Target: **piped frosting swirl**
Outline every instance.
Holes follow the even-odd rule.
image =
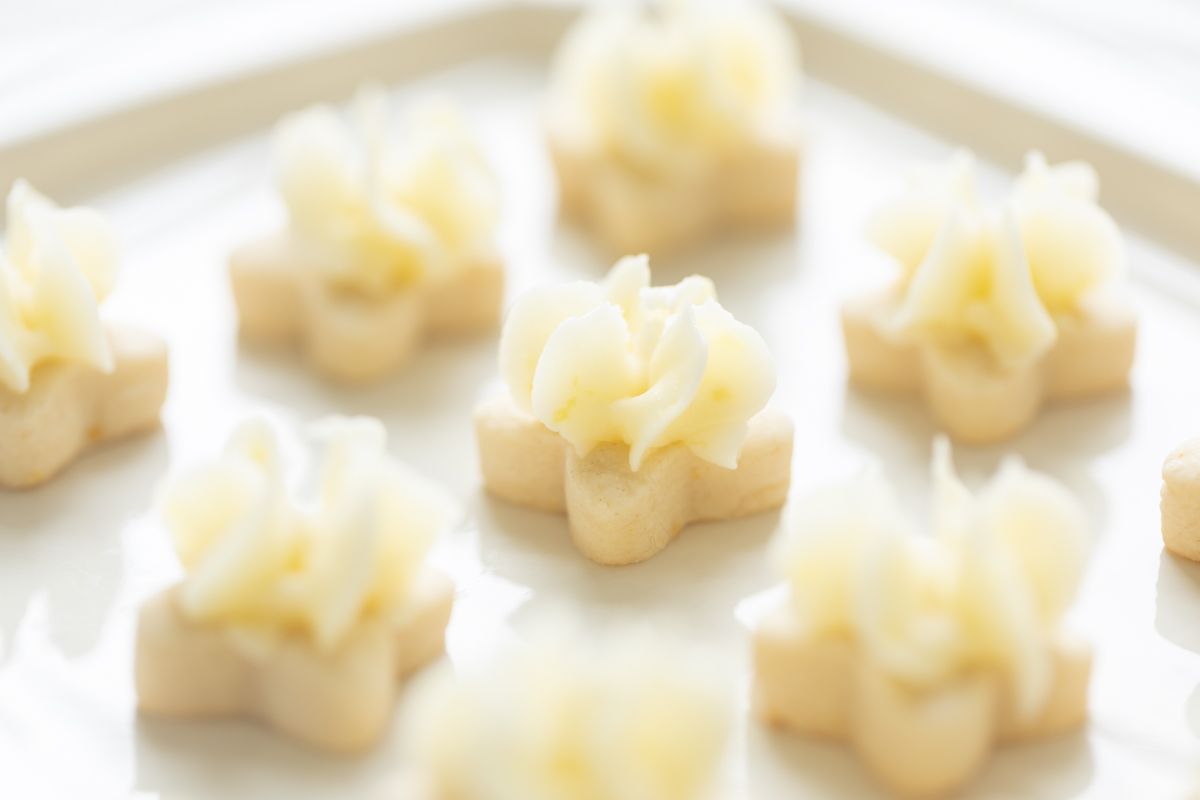
[[[997,669],[1011,681],[1017,713],[1028,716],[1044,706],[1053,676],[1048,643],[1057,630],[1081,580],[1088,544],[1084,512],[1076,499],[1055,480],[1026,468],[1016,457],[1008,459],[984,490],[973,495],[955,475],[946,439],[935,444],[933,537],[920,536],[898,505],[890,487],[876,471],[795,504],[776,554],[802,621],[813,634],[851,637],[865,656],[896,679],[917,686],[929,686],[973,667]]]
[[[104,373],[113,370],[113,353],[100,316],[99,303],[107,296],[115,280],[118,260],[115,239],[106,221],[98,212],[87,208],[60,208],[23,180],[18,180],[9,193],[7,205],[8,228],[5,251],[0,260],[0,384],[17,394],[28,391],[33,370],[44,362],[67,362],[85,365]]]
[[[1116,275],[1123,261],[1122,242],[1116,225],[1097,203],[1098,180],[1092,167],[1080,161],[1049,166],[1040,153],[1031,153],[1007,200],[998,207],[983,206],[978,197],[975,158],[962,150],[945,164],[914,171],[904,194],[875,213],[869,225],[868,236],[901,266],[904,295],[894,323],[899,333],[925,342],[981,342],[1003,367],[1020,367],[1038,359],[1057,339],[1057,320],[1077,312],[1086,298]]]
[[[551,103],[553,111],[576,131],[596,141],[603,150],[647,172],[692,170],[738,149],[762,129],[790,113],[799,77],[799,59],[794,39],[780,18],[763,6],[748,4],[673,2],[650,15],[620,3],[590,13],[567,34],[554,64]]]
[[[367,87],[358,93],[347,116],[326,105],[315,106],[285,117],[275,130],[274,147],[279,189],[286,206],[291,230],[310,246],[326,254],[330,281],[368,293],[379,293],[425,281],[437,281],[452,273],[468,257],[491,247],[500,206],[494,177],[454,106],[445,99],[426,99],[413,107],[405,120],[402,140],[391,140],[387,95],[381,88]]]
[[[286,486],[279,442],[272,428],[259,419],[246,422],[235,431],[220,458],[185,472],[166,488],[162,501],[163,515],[186,574],[178,595],[181,611],[194,620],[272,636],[300,632],[322,649],[333,649],[359,621],[369,618],[389,619],[404,613],[410,590],[433,540],[452,521],[452,505],[443,491],[416,475],[386,454],[386,433],[377,419],[332,417],[315,424],[315,434],[327,443],[315,502],[305,503],[293,497]]]
[[[631,469],[637,470],[650,451],[679,442],[700,457],[727,468],[735,468],[750,418],[764,407],[775,387],[774,364],[763,340],[754,330],[734,319],[716,300],[714,287],[709,279],[694,275],[673,286],[651,287],[647,256],[621,258],[602,283],[580,281],[533,290],[518,300],[507,317],[500,341],[500,371],[516,404],[563,437],[582,455],[601,443],[627,443]]]

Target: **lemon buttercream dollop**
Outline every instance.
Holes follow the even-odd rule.
[[[412,587],[434,538],[452,519],[452,507],[444,492],[387,455],[385,429],[376,419],[331,417],[316,424],[314,433],[327,444],[314,503],[300,502],[287,488],[278,439],[267,422],[252,419],[237,428],[220,458],[185,472],[166,488],[162,501],[163,515],[186,573],[178,595],[181,610],[194,620],[267,635],[302,632],[323,650],[335,647],[358,621],[368,618],[393,619],[405,614]]]
[[[1010,681],[1017,714],[1034,715],[1046,702],[1053,675],[1049,645],[1081,581],[1088,541],[1084,514],[1078,501],[1055,480],[1026,468],[1019,459],[1009,458],[989,484],[974,495],[959,480],[951,463],[948,442],[940,438],[935,445],[933,536],[921,536],[901,510],[889,485],[876,471],[795,504],[777,553],[797,610],[806,627],[816,635],[844,636],[856,642],[862,654],[899,681],[926,687],[974,667],[996,669]]]
[[[903,296],[894,326],[903,335],[934,342],[981,342],[1003,367],[1021,367],[1040,357],[1057,339],[1057,319],[1077,312],[1088,295],[1116,275],[1123,258],[1121,238],[1113,220],[1097,203],[1098,181],[1094,170],[1082,161],[1050,166],[1039,152],[1027,156],[1026,165],[1003,204],[989,208],[979,200],[975,159],[962,150],[944,164],[914,171],[904,192],[873,215],[867,235],[901,266]]]
[[[556,58],[551,98],[554,110],[608,152],[647,171],[687,169],[736,149],[791,110],[799,74],[799,59],[794,39],[781,19],[767,8],[753,4],[672,2],[649,14],[627,4],[616,4],[590,13],[567,34]]]
[[[109,292],[116,277],[117,255],[115,240],[103,216],[89,208],[60,208],[23,180],[18,180],[9,193],[7,205],[8,226],[5,251],[0,258],[0,384],[19,394],[29,390],[32,371],[43,362],[71,362],[109,373],[114,368],[111,346],[100,317],[99,304]]]
[[[701,458],[734,469],[752,417],[765,406],[775,387],[774,365],[764,341],[751,327],[739,322],[717,302],[713,285],[706,277],[692,276],[673,286],[651,287],[648,259],[643,255],[621,258],[602,283],[579,281],[532,290],[517,301],[504,324],[500,347],[500,371],[516,404],[568,441],[582,456],[600,443],[624,443],[630,447],[629,466],[636,471],[649,452],[678,442]]]
[[[512,648],[489,661],[486,670],[466,670],[458,676],[436,675],[418,691],[412,705],[410,737],[414,765],[422,771],[437,800],[699,800],[710,797],[727,738],[730,718],[728,699],[714,681],[711,661],[702,667],[685,655],[644,636],[632,635],[606,643],[603,649],[563,636],[543,635],[522,649]]]
[[[401,137],[392,141],[386,92],[375,86],[359,91],[347,116],[324,104],[288,116],[276,127],[274,146],[278,183],[293,233],[326,256],[330,281],[365,292],[378,293],[421,282],[442,280],[467,258],[491,247],[498,215],[498,191],[493,175],[455,106],[445,98],[425,98],[406,113]]]

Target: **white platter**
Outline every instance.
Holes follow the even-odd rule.
[[[282,215],[271,192],[265,136],[255,135],[134,176],[89,200],[110,214],[123,239],[126,265],[109,313],[162,332],[170,342],[173,376],[162,432],[94,453],[44,489],[0,496],[0,797],[389,798],[402,761],[398,735],[362,759],[327,758],[240,721],[197,724],[141,720],[135,715],[130,666],[138,602],[179,574],[173,554],[151,507],[154,488],[169,469],[210,455],[244,414],[263,411],[290,425],[332,412],[373,414],[386,421],[396,454],[452,489],[464,506],[464,521],[435,554],[460,582],[448,657],[456,664],[487,657],[490,647],[548,613],[569,613],[588,629],[640,624],[695,644],[731,675],[744,712],[750,679],[746,627],[776,582],[765,553],[779,516],[696,526],[646,564],[613,570],[588,563],[570,545],[562,519],[505,506],[481,493],[469,415],[475,399],[495,376],[495,338],[434,345],[397,378],[363,390],[322,384],[296,357],[239,347],[225,273],[225,256],[234,244],[277,223]],[[1140,350],[1131,392],[1089,404],[1051,409],[1010,446],[956,450],[968,481],[981,481],[1010,449],[1063,480],[1089,504],[1097,546],[1073,621],[1097,646],[1090,727],[1077,736],[999,751],[967,797],[1187,797],[1200,791],[1200,569],[1163,554],[1158,529],[1159,466],[1167,450],[1200,428],[1200,377],[1193,352],[1200,341],[1200,272],[1152,243],[1130,235],[1131,291],[1143,317]],[[918,404],[848,391],[837,317],[839,298],[884,276],[884,265],[860,240],[864,215],[890,191],[903,162],[944,155],[950,145],[825,85],[809,83],[803,101],[811,126],[802,221],[794,233],[761,240],[725,240],[672,260],[652,260],[659,283],[696,271],[713,277],[725,306],[765,335],[781,373],[777,402],[797,419],[793,494],[802,494],[877,456],[916,513],[923,512],[932,425]],[[502,248],[511,268],[508,298],[537,283],[600,274],[612,259],[556,220],[553,183],[535,121],[545,61],[534,53],[489,55],[411,78],[397,91],[450,90],[463,100],[500,175],[505,195]],[[872,797],[878,792],[847,749],[767,732],[743,714],[738,722],[723,775],[721,798]]]

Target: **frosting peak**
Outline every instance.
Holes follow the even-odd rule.
[[[907,279],[915,273],[936,239],[940,230],[957,208],[970,212],[978,208],[976,165],[975,157],[967,150],[958,150],[944,163],[914,165],[909,169],[901,195],[883,206],[868,220],[867,235],[872,242],[894,258],[902,267]]]
[[[8,230],[5,254],[0,260],[0,384],[20,394],[29,389],[31,372],[40,363],[55,360],[77,362],[107,373],[114,367],[110,344],[100,319],[99,304],[109,292],[116,277],[117,257],[115,240],[102,215],[88,208],[60,208],[23,180],[16,181],[9,193],[7,207]]]
[[[182,610],[194,619],[275,634],[298,630],[308,634],[320,648],[333,648],[359,619],[403,613],[411,585],[435,536],[451,521],[451,506],[443,492],[386,455],[386,432],[376,419],[331,417],[317,424],[313,431],[327,444],[316,501],[305,505],[288,494],[276,435],[264,421],[249,421],[236,429],[220,458],[186,473],[168,487],[163,498],[163,514],[186,574],[179,597]]]
[[[507,651],[489,662],[486,671],[468,672],[455,678],[444,672],[414,698],[410,735],[416,760],[436,796],[463,800],[698,800],[709,797],[728,734],[729,704],[713,680],[691,661],[658,643],[637,637],[613,642],[601,650],[581,642],[544,638],[523,651]]]
[[[556,59],[552,97],[557,109],[610,152],[645,169],[685,170],[739,145],[770,120],[789,112],[800,67],[795,43],[785,24],[764,6],[673,1],[651,15],[626,6],[593,11],[568,33]]]
[[[973,340],[982,342],[1004,367],[1017,367],[1035,360],[1051,346],[1057,337],[1056,317],[1074,313],[1088,294],[1116,274],[1123,257],[1119,232],[1111,218],[1097,204],[1098,180],[1094,170],[1082,161],[1050,166],[1040,153],[1031,153],[1005,202],[998,207],[982,206],[977,199],[976,160],[968,153],[960,150],[946,164],[914,172],[903,195],[877,212],[868,225],[868,237],[902,266],[905,295],[896,325],[901,332],[935,341]]]
[[[973,216],[955,210],[943,225],[911,283],[895,324],[903,331],[949,341],[964,336],[983,340],[1003,367],[1018,366],[1044,353],[1055,341],[1057,334],[1054,322],[1038,297],[1015,218],[1011,213],[998,218]]]
[[[765,343],[754,330],[739,322],[717,303],[712,282],[694,275],[673,286],[651,287],[648,260],[645,255],[622,258],[602,283],[576,282],[533,290],[517,301],[506,320],[500,343],[500,369],[515,402],[585,454],[600,443],[618,442],[630,445],[630,468],[636,470],[650,451],[675,443],[682,443],[700,457],[727,468],[735,468],[750,418],[764,407],[775,387],[774,367]]]
[[[1025,169],[1018,178],[1013,191],[1012,204],[1038,295],[1052,313],[1069,313],[1085,294],[1120,271],[1124,256],[1121,235],[1113,219],[1098,205],[1099,179],[1091,165],[1078,161],[1049,166],[1041,153],[1034,152],[1027,155]]]
[[[399,143],[389,140],[388,100],[384,90],[374,87],[360,90],[346,119],[329,106],[315,106],[287,117],[277,127],[274,143],[279,186],[294,232],[332,254],[330,279],[363,291],[380,292],[421,281],[438,279],[454,268],[456,261],[490,245],[498,214],[497,188],[492,174],[453,105],[444,100],[428,100],[412,108],[405,121],[405,139]]]
[[[853,637],[867,657],[900,680],[926,686],[977,665],[1002,670],[1011,680],[1019,712],[1032,715],[1044,702],[1052,678],[1047,641],[1057,628],[1081,580],[1087,549],[1085,517],[1077,501],[1058,483],[1010,458],[983,491],[973,495],[955,475],[946,439],[935,442],[933,537],[914,535],[914,527],[901,512],[887,483],[875,472],[795,505],[777,555],[805,624],[816,633]]]

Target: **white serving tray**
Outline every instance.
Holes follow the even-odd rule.
[[[374,414],[386,422],[396,454],[452,489],[464,507],[463,522],[435,553],[460,584],[448,646],[454,664],[486,658],[491,647],[548,614],[569,614],[588,630],[638,624],[695,645],[729,676],[745,713],[750,679],[747,628],[778,583],[765,557],[779,515],[694,527],[647,564],[615,569],[593,565],[573,550],[561,518],[504,506],[481,492],[469,414],[475,399],[495,376],[495,337],[432,346],[397,378],[363,390],[321,383],[294,357],[239,346],[224,269],[229,248],[282,219],[270,183],[264,124],[284,107],[269,88],[315,77],[307,62],[237,84],[237,104],[257,109],[244,120],[213,125],[212,136],[251,124],[258,132],[214,147],[155,141],[135,125],[164,113],[156,106],[107,125],[111,174],[51,175],[57,189],[78,195],[115,177],[120,181],[86,198],[110,214],[124,241],[125,268],[109,313],[161,332],[171,343],[172,381],[162,432],[95,452],[42,490],[0,496],[0,797],[391,798],[403,751],[395,734],[362,759],[324,757],[245,722],[188,723],[140,720],[135,713],[130,662],[138,602],[179,575],[172,551],[151,507],[155,487],[167,471],[213,454],[236,421],[258,411],[291,425],[331,412]],[[1008,447],[957,449],[968,482],[979,483],[1010,449],[1066,482],[1090,507],[1097,546],[1073,621],[1097,646],[1090,727],[1082,734],[1000,751],[966,797],[1187,797],[1200,791],[1200,569],[1163,554],[1158,529],[1159,464],[1168,449],[1200,428],[1200,379],[1192,352],[1200,337],[1200,285],[1195,268],[1153,243],[1130,235],[1131,293],[1143,316],[1140,349],[1131,392],[1084,405],[1052,408]],[[951,145],[828,85],[809,82],[802,100],[811,124],[802,221],[794,233],[761,239],[727,239],[673,260],[652,260],[659,283],[697,271],[713,277],[725,306],[765,335],[780,368],[778,403],[797,419],[794,495],[851,473],[870,457],[879,458],[914,512],[923,514],[932,426],[919,404],[848,391],[837,320],[838,298],[883,278],[886,265],[860,241],[864,216],[894,187],[899,168],[911,158],[942,157]],[[448,89],[464,102],[498,171],[506,198],[501,245],[510,267],[509,299],[537,283],[601,274],[612,258],[556,219],[553,183],[536,122],[547,48],[568,17],[563,10],[522,11],[447,22],[391,54],[371,45],[345,51],[312,95],[346,94],[358,78],[403,78],[397,94]],[[878,795],[848,749],[766,731],[743,713],[739,717],[723,773],[722,800]],[[197,120],[226,101],[215,88],[171,107]],[[49,159],[49,144],[32,142],[28,151]]]

